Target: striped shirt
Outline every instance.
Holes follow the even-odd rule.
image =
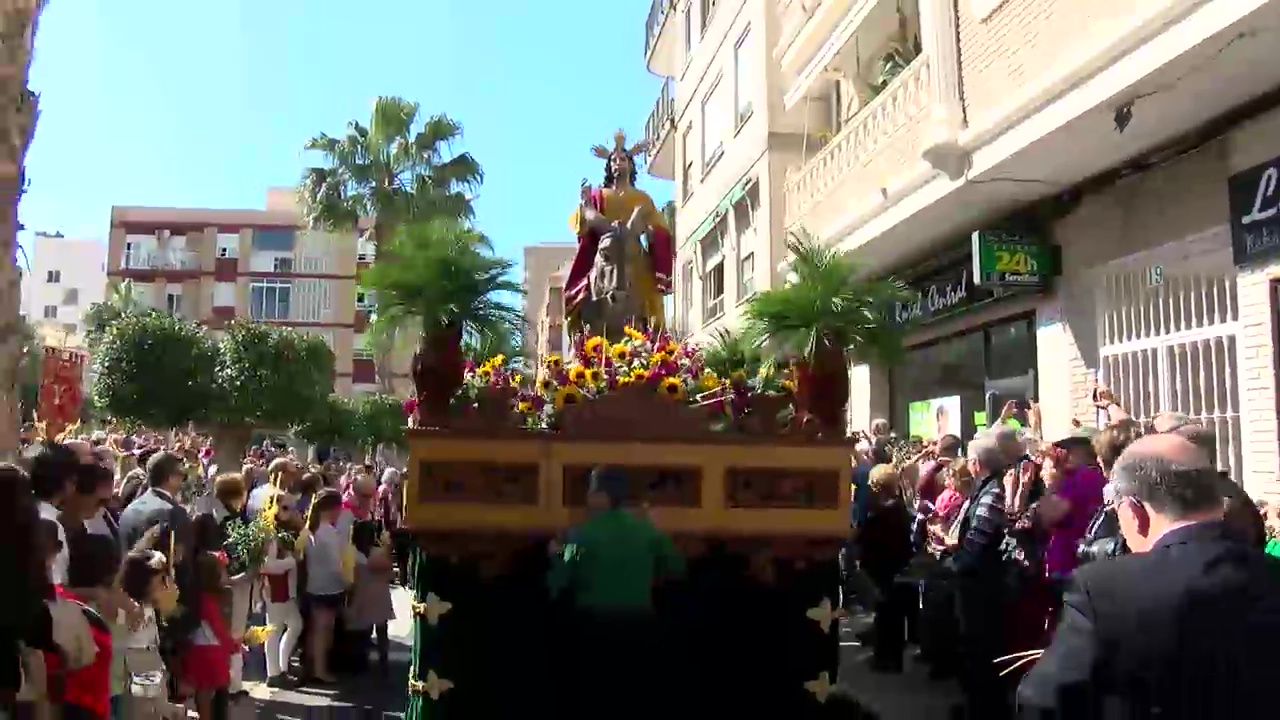
[[[961,520],[960,545],[950,562],[953,568],[959,573],[975,572],[985,563],[987,558],[996,556],[1008,522],[1004,485],[1002,481],[1003,473],[997,473],[987,478],[975,495],[970,508]]]

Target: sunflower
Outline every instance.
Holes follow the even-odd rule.
[[[795,388],[794,382],[790,380],[784,380],[779,384],[783,390],[787,392],[794,392]]]
[[[557,353],[553,353],[546,356],[545,357],[543,362],[546,367],[553,370],[559,370],[563,365],[562,357]]]
[[[566,385],[558,390],[555,397],[555,408],[560,409],[566,405],[577,404],[582,400],[582,392],[575,385]]]
[[[569,372],[569,378],[572,383],[579,385],[586,381],[587,377],[587,368],[580,366],[574,366]]]
[[[495,368],[501,365],[505,362],[505,355],[501,354],[498,354],[488,360],[485,364],[486,365],[492,368]]]
[[[624,333],[626,337],[634,341],[641,342],[646,340],[645,334],[630,326],[624,326]]]
[[[730,375],[730,381],[736,384],[743,383],[746,381],[746,375],[745,371],[741,370],[735,370]]]
[[[624,387],[632,384],[632,377],[623,375],[617,378],[615,382],[617,387]]]
[[[555,389],[556,385],[553,379],[547,377],[543,377],[538,380],[537,386],[540,392],[549,394]]]
[[[677,400],[684,398],[684,386],[677,378],[665,378],[659,384],[658,388],[660,393]]]
[[[533,412],[534,406],[532,402],[528,400],[522,400],[517,403],[517,412],[524,414],[528,414]]]
[[[607,344],[607,340],[602,336],[596,336],[591,337],[587,340],[583,347],[585,354],[590,357],[599,357],[603,349]]]
[[[492,379],[493,372],[492,368],[486,365],[479,368],[476,372],[476,376],[483,382],[488,382]]]
[[[519,373],[513,373],[509,379],[511,385],[518,385],[523,382],[523,375]]]
[[[625,345],[621,343],[613,345],[610,352],[612,359],[616,362],[624,362],[630,357],[630,349]]]
[[[701,376],[700,382],[703,388],[708,389],[712,389],[717,387],[722,383],[714,372],[708,371]]]
[[[586,371],[586,381],[593,385],[597,385],[601,383],[603,379],[603,372],[598,368],[591,368]]]
[[[631,371],[631,381],[641,382],[646,381],[648,374],[646,369],[638,368]]]

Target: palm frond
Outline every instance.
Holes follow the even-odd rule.
[[[835,343],[857,358],[865,360],[890,360],[901,352],[901,331],[890,319],[896,303],[910,300],[911,294],[905,285],[893,278],[867,279],[850,253],[829,248],[802,230],[789,236],[785,247],[792,258],[786,285],[759,293],[750,300],[745,310],[747,334],[762,340],[773,354],[784,357],[812,357],[821,344]]]
[[[741,371],[753,376],[758,372],[763,362],[763,356],[758,346],[744,333],[724,328],[719,328],[714,332],[709,344],[702,348],[703,366],[720,377],[729,377],[732,373]]]

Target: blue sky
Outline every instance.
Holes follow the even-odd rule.
[[[486,180],[477,204],[478,223],[494,240],[500,253],[518,259],[523,244],[569,239],[566,223],[584,177],[598,184],[603,166],[588,151],[621,127],[638,139],[662,82],[643,68],[644,22],[649,4],[643,0],[366,0],[354,4],[335,0],[167,0],[53,0],[41,21],[31,84],[41,95],[41,117],[28,161],[30,188],[19,209],[26,228],[106,240],[111,205],[262,208],[267,187],[295,184],[308,159],[299,150],[317,132],[339,133],[351,118],[366,120],[375,95],[400,95],[420,103],[426,113],[445,112],[465,125],[465,145],[484,165]],[[640,184],[661,203],[670,197],[670,183],[643,177]]]

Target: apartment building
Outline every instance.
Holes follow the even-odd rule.
[[[646,64],[671,80],[650,119],[651,173],[676,180],[681,231],[677,307],[697,332],[733,319],[734,273],[766,288],[785,268],[781,238],[797,228],[856,254],[867,274],[899,276],[918,293],[896,316],[908,326],[906,359],[896,367],[855,366],[850,421],[857,428],[880,416],[912,435],[936,433],[923,419],[934,406],[948,407],[952,431],[971,435],[1006,400],[1038,404],[1046,437],[1067,435],[1074,421],[1095,422],[1090,388],[1100,380],[1141,420],[1163,411],[1185,412],[1216,431],[1218,462],[1253,495],[1279,494],[1276,338],[1280,332],[1280,132],[1280,69],[1267,60],[1280,31],[1280,2],[1273,0],[794,0],[726,2],[654,2],[647,23]],[[753,164],[761,192],[753,223],[755,243],[737,243],[737,168]],[[729,123],[703,106],[741,108],[720,98],[716,80],[723,76],[754,93],[750,120]],[[733,63],[736,35],[747,23],[765,30],[752,62]],[[743,273],[735,263],[754,255],[754,273]]]
[[[535,337],[531,358],[542,358],[550,354],[564,354],[570,347],[568,329],[565,323],[564,291],[571,263],[571,259],[547,277],[543,294],[544,299],[542,305],[536,312]]]
[[[577,248],[576,243],[540,243],[525,246],[523,253],[523,283],[525,294],[523,311],[525,322],[522,346],[528,358],[535,359],[545,352],[543,345],[549,331],[558,338],[564,331],[563,288],[568,269]]]
[[[21,284],[21,313],[46,343],[70,347],[82,347],[83,316],[91,304],[102,301],[106,285],[106,245],[99,240],[67,238],[59,234],[37,232],[29,246],[29,269],[23,273]]]
[[[357,285],[357,272],[375,259],[374,248],[355,233],[331,233],[303,228],[292,187],[269,189],[264,209],[113,207],[107,255],[108,282],[133,281],[136,296],[146,305],[201,322],[216,331],[234,317],[289,327],[321,336],[334,351],[336,362],[335,393],[350,395],[376,391],[380,388],[373,356],[365,334],[374,305],[372,294]],[[396,358],[395,392],[409,393],[408,358]]]

